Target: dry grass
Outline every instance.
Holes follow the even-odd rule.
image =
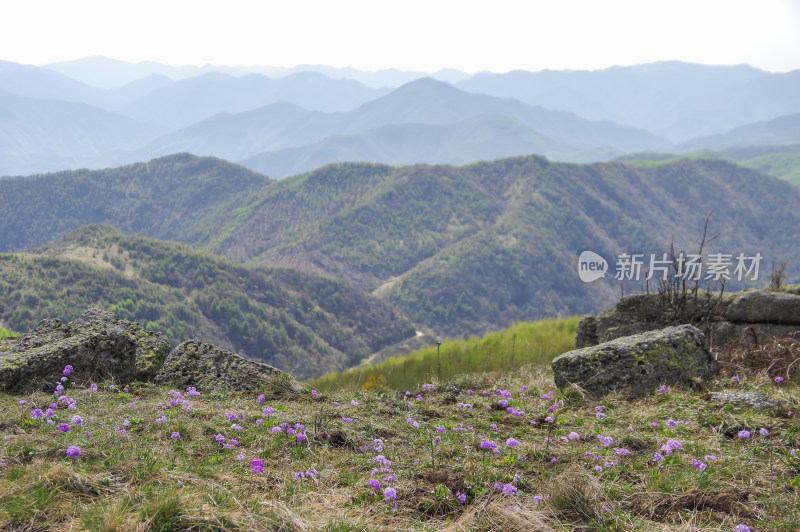
[[[0,511],[0,530],[240,530],[335,531],[412,530],[732,530],[739,522],[757,528],[800,529],[800,460],[788,452],[800,447],[800,426],[787,411],[754,411],[744,407],[715,407],[693,389],[676,389],[630,402],[618,394],[595,399],[575,387],[543,399],[554,387],[550,370],[528,366],[510,374],[465,375],[450,383],[435,382],[405,393],[383,390],[341,390],[325,397],[309,393],[277,395],[260,404],[256,394],[202,394],[169,406],[175,395],[165,388],[133,383],[129,394],[103,387],[95,394],[78,387],[68,389],[78,408],[71,413],[63,402],[53,414],[54,425],[30,418],[31,409],[46,408],[55,396],[39,393],[26,396],[0,396]],[[776,385],[769,366],[736,366],[742,381],[734,384],[727,375],[704,385],[707,390],[757,391],[773,397],[797,401],[797,376]],[[668,439],[680,440],[683,448],[657,464],[652,457]],[[271,430],[282,423],[305,425],[306,442]],[[64,452],[69,445],[81,446],[81,457],[69,460]],[[215,438],[218,433],[240,443],[226,450]],[[264,473],[254,475],[249,466],[256,457],[264,462]],[[499,453],[479,448],[482,440],[494,440]],[[392,462],[383,472],[374,458],[380,453]],[[396,489],[396,502],[385,500],[384,487]],[[596,435],[612,436],[614,444],[606,449]],[[525,413],[517,417],[505,411],[504,402]],[[708,465],[702,473],[689,462],[698,458]],[[70,419],[76,413],[90,424],[77,426]],[[595,406],[605,407],[606,420],[595,417]],[[69,422],[72,430],[62,434],[54,426]],[[744,441],[735,436],[744,429],[753,435]],[[313,471],[319,474],[296,479],[296,473]],[[381,482],[377,492],[366,483],[372,479]],[[505,493],[496,487],[515,486],[516,493]],[[519,440],[519,447],[507,447],[507,438]],[[276,410],[268,416],[261,411],[266,405]],[[376,439],[383,440],[382,451],[375,450]],[[505,399],[495,390],[509,390]],[[670,418],[681,423],[668,428]],[[581,440],[568,439],[574,431]]]

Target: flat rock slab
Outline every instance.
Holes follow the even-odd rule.
[[[597,395],[604,395],[611,392],[618,392],[627,395],[645,395],[653,392],[661,385],[673,385],[688,381],[692,377],[707,378],[717,372],[717,364],[706,348],[704,334],[697,328],[690,325],[681,325],[624,337],[600,344],[564,353],[553,360],[552,365],[556,386],[563,388],[573,383]]]
[[[782,292],[773,292],[758,290],[750,290],[737,293],[726,310],[725,318],[732,322],[781,324],[792,325],[800,325],[800,295]]]
[[[213,345],[194,340],[190,340],[179,345],[170,352],[155,379],[156,384],[169,385],[184,388],[190,386],[207,391],[255,391],[267,389],[277,392],[298,393],[301,389],[300,384],[288,374],[269,365],[249,360],[241,356]]]
[[[717,405],[725,405],[744,406],[753,408],[759,410],[764,410],[773,408],[788,407],[790,402],[783,400],[778,400],[770,398],[762,394],[754,393],[739,393],[715,392],[708,395],[708,400]]]

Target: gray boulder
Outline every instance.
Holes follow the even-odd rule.
[[[573,383],[597,395],[604,395],[610,392],[618,392],[627,395],[643,395],[652,392],[662,384],[673,385],[687,381],[692,377],[707,378],[717,372],[717,365],[705,346],[705,337],[699,329],[690,325],[681,325],[624,337],[565,353],[553,360],[552,365],[556,386],[563,388]]]
[[[155,378],[156,384],[169,385],[182,388],[190,386],[203,390],[226,391],[254,391],[265,389],[278,392],[297,393],[301,390],[300,384],[288,374],[269,365],[249,360],[213,345],[194,340],[190,340],[179,345],[172,350]]]
[[[82,316],[66,325],[58,319],[43,320],[31,332],[19,337],[0,341],[0,391],[12,392],[36,389],[51,389],[61,376],[63,368],[68,364],[74,367],[70,378],[76,381],[101,380],[105,379],[123,382],[148,379],[162,363],[170,347],[161,334],[147,331],[134,324],[119,319],[111,312],[94,308],[86,311]]]

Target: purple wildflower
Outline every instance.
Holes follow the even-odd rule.
[[[64,423],[59,423],[56,428],[58,430],[65,433],[69,431],[70,431],[70,427],[68,424]]]
[[[81,454],[81,449],[77,446],[69,446],[66,451],[66,456],[70,458],[76,458],[80,456]]]
[[[467,499],[467,495],[460,492],[457,492],[456,497],[458,501],[462,504],[465,504]]]
[[[72,366],[68,364],[68,365],[65,366],[62,372],[63,375],[65,376],[69,376],[73,371],[73,366]]]
[[[605,447],[609,447],[614,444],[613,443],[613,438],[607,436],[599,435],[598,434],[597,438]]]
[[[175,431],[177,432],[172,432],[171,436],[169,437],[172,439],[180,439],[180,435],[179,432]]]
[[[508,496],[512,496],[516,494],[518,490],[517,487],[511,484],[504,484],[501,491],[502,491],[504,495]]]
[[[512,437],[507,439],[506,444],[508,447],[513,448],[519,445],[520,443],[519,441]]]
[[[494,449],[496,448],[496,443],[493,441],[482,441],[480,444],[480,448],[485,450]]]
[[[262,460],[258,458],[256,458],[251,461],[250,467],[253,474],[262,474],[264,469],[264,465]]]
[[[750,437],[750,432],[746,430],[742,430],[738,432],[737,436],[741,439],[745,439]]]
[[[374,491],[378,491],[380,487],[380,483],[378,480],[374,479],[369,479],[371,480],[367,481],[367,485],[373,489]]]

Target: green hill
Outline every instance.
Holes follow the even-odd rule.
[[[109,223],[123,232],[170,240],[189,242],[188,232],[204,232],[201,220],[218,210],[237,195],[270,184],[267,177],[219,159],[197,157],[187,154],[177,154],[148,162],[104,170],[80,170],[0,180],[0,251],[17,251],[34,248],[87,223]],[[219,227],[208,229],[216,235]]]
[[[42,318],[74,319],[88,307],[97,306],[109,309],[122,318],[144,324],[147,329],[163,331],[173,345],[191,338],[203,339],[305,377],[355,365],[363,358],[393,343],[414,335],[414,329],[409,321],[383,303],[338,281],[292,270],[247,266],[192,249],[184,245],[125,235],[108,226],[90,224],[32,253],[0,255],[0,323],[15,330],[29,330]]]

